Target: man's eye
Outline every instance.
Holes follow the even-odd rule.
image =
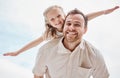
[[[74,26],[82,26],[79,24],[74,24]]]
[[[67,26],[70,26],[72,24],[70,23],[66,23]]]

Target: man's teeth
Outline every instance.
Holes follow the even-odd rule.
[[[68,34],[69,34],[73,35],[77,33],[73,32],[68,32]]]

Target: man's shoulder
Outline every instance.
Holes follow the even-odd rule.
[[[92,45],[90,42],[86,41],[85,40],[86,47],[90,56],[95,57],[96,61],[98,58],[98,60],[102,58],[103,58],[102,54],[99,49]]]
[[[85,43],[85,47],[89,50],[89,52],[95,56],[99,55],[100,54],[101,54],[99,49],[94,46],[94,45],[89,42],[85,40],[84,39]]]
[[[97,48],[92,44],[89,42],[85,40],[84,40],[86,45],[88,46],[86,47],[96,50],[98,50],[98,48]]]

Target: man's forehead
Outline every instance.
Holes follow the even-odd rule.
[[[71,14],[73,15],[69,15],[66,17],[66,21],[77,21],[75,22],[79,21],[77,22],[82,21],[84,20],[84,19],[82,15],[80,14],[73,14],[75,15]]]

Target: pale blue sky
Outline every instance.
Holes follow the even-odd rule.
[[[14,51],[22,47],[30,41],[34,40],[42,34],[44,30],[44,19],[42,14],[46,8],[52,5],[58,5],[62,6],[66,14],[69,10],[76,8],[80,9],[80,10],[86,14],[89,13],[96,11],[103,10],[109,8],[111,8],[117,5],[120,6],[120,0],[0,0],[0,63],[3,62],[4,59],[6,63],[2,64],[5,65],[11,63],[13,64],[13,67],[9,67],[15,70],[18,69],[14,67],[14,64],[19,66],[31,72],[33,67],[37,51],[40,46],[40,45],[32,49],[27,51],[16,57],[6,57],[2,56],[3,53],[11,51]],[[97,47],[102,53],[105,59],[107,65],[110,72],[110,78],[120,78],[119,71],[120,73],[120,62],[118,61],[120,58],[120,20],[120,9],[119,9],[114,12],[110,14],[101,16],[93,20],[92,20],[88,23],[88,27],[89,27],[88,31],[84,37],[87,40]],[[4,72],[2,71],[7,71],[8,73],[8,69],[7,68],[3,68],[5,69],[0,70],[3,74],[1,75],[0,73],[0,78],[3,78]],[[2,68],[0,65],[0,69]],[[14,73],[13,76],[15,75]],[[9,77],[4,77],[7,78]]]

